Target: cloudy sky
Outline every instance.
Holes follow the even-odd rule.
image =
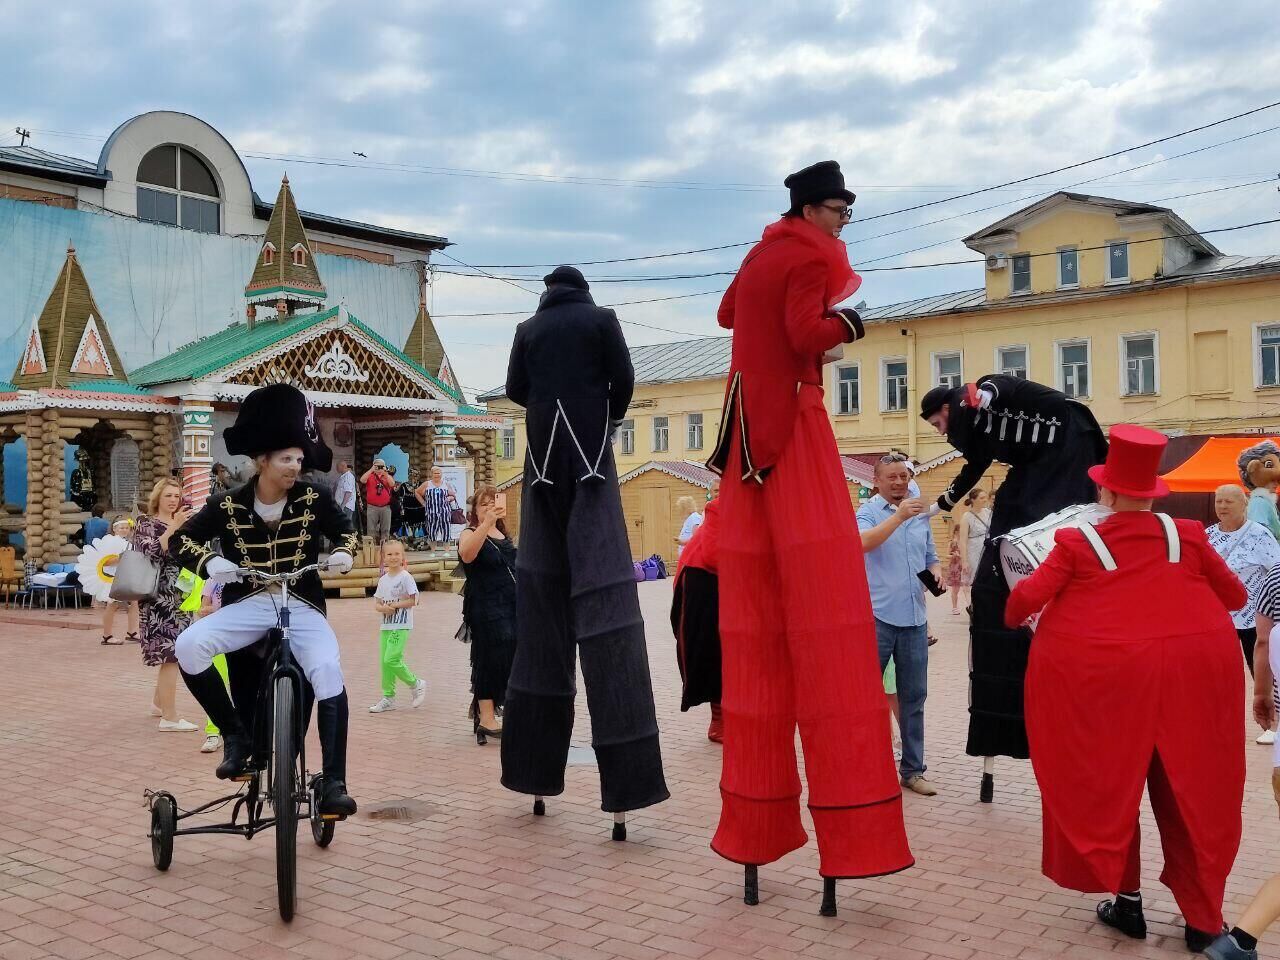
[[[0,0],[7,48],[0,68],[0,144],[19,123],[46,149],[96,159],[103,137],[131,115],[158,108],[190,112],[218,127],[244,156],[258,192],[269,198],[286,170],[305,209],[447,236],[456,259],[472,265],[526,265],[626,258],[750,241],[787,205],[781,178],[816,159],[837,158],[858,195],[857,221],[844,232],[856,268],[914,265],[972,257],[956,239],[1060,187],[1171,206],[1201,230],[1279,216],[1280,107],[1063,174],[906,213],[896,211],[1116,151],[1280,100],[1280,28],[1273,0],[1235,0],[1212,8],[1191,0],[936,2],[849,0],[755,3],[704,0],[392,2],[338,3],[324,0],[116,3],[108,16],[97,3]],[[533,309],[537,284],[446,275],[464,268],[441,256],[431,304],[463,384],[483,390],[500,382],[516,316],[461,316]],[[733,270],[745,250],[738,246],[700,254],[586,268],[600,302],[615,303],[721,290],[724,276],[605,284],[603,277],[665,277]],[[714,334],[715,294],[619,308],[633,343]],[[866,272],[860,297],[875,305],[982,285],[980,266]],[[1215,236],[1228,253],[1280,253],[1280,230],[1273,226]],[[511,277],[540,277],[541,266],[503,266],[489,272]]]

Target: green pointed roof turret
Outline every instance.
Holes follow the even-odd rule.
[[[253,273],[245,289],[245,298],[249,305],[286,305],[291,314],[297,305],[323,306],[327,293],[315,264],[314,256],[286,175],[283,179],[268,225]]]
[[[27,332],[23,350],[11,382],[20,389],[65,388],[80,382],[111,380],[125,382],[127,378],[123,365],[78,259],[74,247],[69,244],[64,263],[42,310]]]
[[[449,387],[451,391],[461,397],[461,390],[452,369],[445,349],[432,320],[424,300],[420,299],[417,315],[402,351],[434,377]]]

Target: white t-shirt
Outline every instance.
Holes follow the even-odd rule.
[[[682,554],[684,547],[691,538],[703,521],[703,514],[695,511],[685,520],[680,532],[679,538],[682,542],[678,545],[677,554],[677,559]]]
[[[1245,606],[1231,614],[1236,630],[1255,627],[1256,612],[1260,592],[1270,570],[1280,564],[1280,547],[1268,529],[1255,521],[1247,520],[1239,530],[1231,532],[1223,531],[1218,523],[1205,530],[1209,543],[1246,587],[1247,599]]]
[[[353,512],[356,506],[356,479],[354,474],[350,469],[338,476],[336,487],[336,498],[340,507]]]
[[[380,577],[374,596],[380,601],[393,602],[411,596],[417,597],[419,591],[413,576],[406,570],[402,570],[397,574],[387,573]],[[413,607],[392,610],[382,615],[381,630],[413,630]]]
[[[256,513],[273,532],[278,529],[287,501],[287,497],[283,497],[274,504],[265,504],[255,496],[254,507]]]

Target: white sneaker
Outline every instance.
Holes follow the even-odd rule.
[[[392,711],[396,709],[396,703],[394,698],[383,697],[380,701],[369,708],[369,713],[380,713]]]
[[[200,752],[206,754],[214,753],[220,749],[222,742],[220,735],[208,735],[200,749]]]
[[[161,718],[158,728],[160,732],[193,732],[199,729],[196,725],[184,719],[180,719],[176,721],[169,721]]]
[[[1255,743],[1261,745],[1273,745],[1276,741],[1276,733],[1272,730],[1267,730],[1256,738]]]
[[[413,695],[411,705],[415,709],[421,706],[425,702],[426,694],[426,685],[425,680],[419,678],[413,688]]]

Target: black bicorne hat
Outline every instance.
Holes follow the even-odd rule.
[[[557,267],[550,273],[543,278],[545,284],[549,287],[553,285],[563,285],[588,290],[589,285],[582,272],[575,267],[563,265]]]
[[[224,441],[228,454],[254,456],[294,447],[302,448],[305,468],[327,473],[332,467],[332,453],[321,437],[316,423],[314,407],[301,391],[289,384],[277,383],[254,389],[241,403],[234,425],[224,432]]]
[[[937,412],[949,402],[956,388],[944,386],[938,386],[929,390],[921,400],[921,418],[926,420]]]
[[[837,161],[832,160],[819,162],[789,175],[784,181],[784,185],[789,189],[791,198],[791,207],[786,215],[799,216],[806,204],[816,204],[829,199],[840,199],[851,205],[855,202],[855,194],[846,189],[844,178]]]

